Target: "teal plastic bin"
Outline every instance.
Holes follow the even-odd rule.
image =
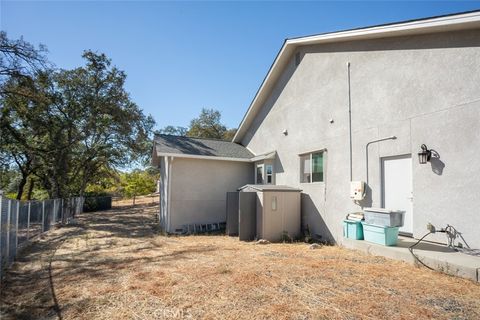
[[[358,240],[362,240],[364,239],[364,235],[362,223],[359,221],[343,220],[344,237],[347,238]]]
[[[391,227],[381,226],[369,224],[362,222],[364,235],[365,240],[369,242],[380,244],[386,246],[396,246],[398,241],[399,227]]]

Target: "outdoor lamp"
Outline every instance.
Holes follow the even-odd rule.
[[[422,143],[421,147],[422,151],[418,153],[419,161],[420,164],[425,164],[429,161],[430,161],[431,156],[431,152],[424,143],[423,145]]]

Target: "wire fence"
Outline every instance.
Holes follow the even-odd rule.
[[[82,212],[85,199],[81,197],[62,199],[53,199],[41,201],[20,201],[6,198],[0,195],[0,279],[3,279],[3,271],[11,265],[15,259],[20,248],[31,239],[36,236],[51,229],[55,224],[67,224],[78,214]]]

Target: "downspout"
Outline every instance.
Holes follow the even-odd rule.
[[[171,184],[172,178],[171,180],[172,169],[172,165],[174,157],[165,157],[168,161],[168,167],[167,165],[168,170],[167,177],[168,175],[167,181],[168,179],[167,186],[167,209],[166,207],[167,213],[167,221],[166,226],[167,226],[166,230],[170,231],[171,225],[171,211],[170,213],[171,207]]]
[[[351,88],[350,67],[350,62],[347,62],[347,66],[348,84],[348,103],[349,123],[349,161],[350,177],[350,181],[354,180],[353,179],[352,150],[352,126],[351,105]]]
[[[369,173],[368,156],[368,149],[369,145],[375,143],[387,140],[394,140],[398,137],[394,136],[391,136],[387,137],[371,141],[366,144],[366,181],[367,187],[369,184]]]

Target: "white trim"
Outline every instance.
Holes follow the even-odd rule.
[[[224,157],[213,156],[195,155],[186,154],[166,153],[157,153],[157,156],[173,157],[178,158],[202,159],[209,160],[231,161],[240,162],[252,162],[251,159],[245,158]]]
[[[276,156],[276,151],[270,151],[272,152],[265,153],[254,157],[250,159],[253,162],[264,160],[274,159]]]
[[[325,152],[328,150],[325,148],[321,148],[323,149],[316,149],[309,151],[299,153],[298,156],[301,156],[306,155],[312,153]]]
[[[273,163],[266,163],[264,167],[265,174],[265,178],[264,180],[265,184],[274,184],[274,168]],[[269,165],[271,168],[271,172],[272,173],[268,174],[268,169]],[[271,182],[268,182],[268,177],[270,176],[271,178]]]
[[[300,164],[300,183],[303,184],[324,184],[325,182],[325,177],[326,173],[325,166],[326,161],[325,160],[326,149],[325,149],[321,151],[315,151],[301,154],[297,155],[299,156]],[[322,181],[313,181],[313,154],[318,154],[316,153],[321,153],[322,155]],[[306,182],[302,181],[303,176],[301,158],[308,155],[311,158],[309,159],[310,165],[310,181]]]
[[[269,95],[269,89],[273,88],[275,82],[280,75],[285,65],[290,61],[290,57],[298,46],[312,45],[332,42],[336,42],[354,40],[359,40],[400,36],[461,30],[466,29],[480,28],[480,12],[474,12],[470,13],[454,15],[441,17],[387,25],[346,31],[335,32],[286,40],[280,50],[242,120],[235,135],[231,142],[239,142],[244,137],[246,122],[251,120],[253,112],[262,105]]]

